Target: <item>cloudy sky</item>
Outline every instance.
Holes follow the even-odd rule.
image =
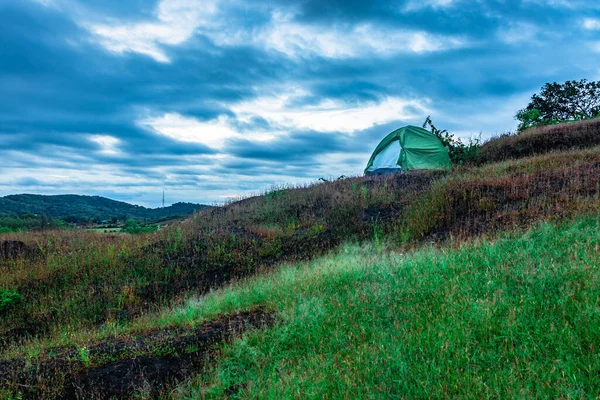
[[[312,182],[321,177],[361,174],[372,149],[389,131],[407,124],[420,125],[428,114],[438,126],[464,137],[480,135],[484,138],[516,128],[514,115],[545,82],[587,78],[600,80],[600,4],[595,0],[362,0],[0,0],[0,195],[16,193],[64,193],[95,194],[149,206],[159,206],[164,189],[168,203],[182,201],[213,203],[226,198],[256,193],[278,184]]]

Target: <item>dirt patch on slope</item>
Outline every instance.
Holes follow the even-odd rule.
[[[20,395],[24,398],[103,399],[115,398],[126,399],[140,393],[154,397],[166,391],[171,385],[188,377],[193,373],[201,370],[210,356],[212,347],[244,331],[263,327],[271,324],[276,320],[272,314],[259,310],[244,312],[220,318],[194,328],[163,329],[125,338],[112,338],[100,343],[81,348],[55,348],[35,359],[23,357],[0,362],[0,388],[14,395]]]

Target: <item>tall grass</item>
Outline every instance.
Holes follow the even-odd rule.
[[[469,237],[509,229],[516,226],[529,226],[539,220],[568,217],[600,210],[600,148],[556,153],[493,164],[457,171],[452,175],[433,184],[430,190],[409,206],[401,216],[400,237],[404,240],[417,240],[431,236],[444,237]]]
[[[346,245],[336,254],[313,262],[287,266],[277,272],[220,290],[165,316],[181,322],[208,314],[262,306],[278,311],[282,322],[264,332],[247,334],[221,350],[218,361],[201,376],[178,389],[177,398],[562,398],[592,398],[600,394],[600,356],[597,350],[600,343],[598,294],[600,290],[600,218],[594,217],[556,224],[544,223],[524,234],[516,233],[504,235],[496,241],[478,241],[452,249],[424,249],[408,256],[393,252],[376,252],[372,246]]]
[[[50,331],[60,332],[62,328],[87,326],[119,318],[119,312],[125,309],[128,289],[160,277],[163,273],[159,258],[144,254],[142,249],[150,243],[150,236],[104,235],[82,231],[57,232],[34,232],[6,235],[1,239],[21,240],[31,249],[36,249],[34,255],[0,260],[0,289],[14,291],[22,296],[23,301],[9,312],[0,313],[2,324],[0,331],[6,341],[29,334],[44,334]]]
[[[277,310],[282,322],[264,333],[248,335],[222,351],[220,361],[195,383],[179,390],[180,397],[478,397],[589,397],[598,393],[598,311],[599,220],[585,217],[570,225],[544,224],[522,237],[515,233],[496,242],[482,241],[456,249],[420,250],[409,258],[398,252],[449,239],[454,248],[465,239],[567,218],[600,212],[600,148],[557,152],[490,164],[457,168],[450,173],[425,173],[353,178],[299,187],[280,187],[258,196],[199,213],[184,222],[154,233],[139,235],[101,235],[82,231],[1,234],[0,240],[22,241],[0,255],[0,347],[7,362],[31,364],[51,357],[55,347],[96,345],[108,337],[123,336],[126,341],[159,327],[193,325],[217,315],[255,307]],[[597,120],[518,135],[484,157],[504,160],[506,148],[517,146],[513,156],[532,154],[530,145],[546,134],[572,129],[580,146],[594,144]],[[213,293],[209,291],[266,271],[265,275]],[[305,262],[342,245],[340,252],[310,264]],[[564,141],[558,139],[535,152],[561,148]],[[194,293],[198,299],[171,311]],[[282,261],[304,263],[280,268]],[[92,360],[97,367],[109,361]],[[156,310],[169,309],[158,316]]]
[[[595,119],[549,126],[532,128],[516,134],[505,134],[486,142],[481,148],[476,162],[482,164],[542,154],[553,151],[561,151],[586,148],[600,145],[600,118]]]

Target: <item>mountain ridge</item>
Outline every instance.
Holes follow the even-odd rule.
[[[0,214],[17,216],[26,213],[45,215],[50,217],[75,220],[85,218],[105,220],[113,218],[124,219],[150,219],[155,220],[164,218],[188,215],[193,212],[212,207],[207,205],[192,203],[179,202],[163,208],[150,208],[100,196],[79,195],[75,194],[51,195],[44,195],[23,193],[8,195],[0,198]]]

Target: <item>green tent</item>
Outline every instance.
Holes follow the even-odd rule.
[[[446,169],[450,168],[451,164],[447,150],[439,139],[433,134],[425,129],[413,126],[407,126],[396,130],[387,135],[379,144],[374,151],[365,169],[365,174],[376,174],[390,172],[427,169]]]

